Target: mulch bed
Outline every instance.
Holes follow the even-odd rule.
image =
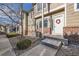
[[[22,38],[22,40],[29,39],[32,41],[32,45],[28,48],[23,50],[19,50],[16,48],[16,44],[20,39],[21,41],[21,37],[20,36],[16,36],[18,37],[9,38],[9,40],[15,52],[15,53],[17,56],[22,54],[23,53],[27,51],[38,44],[40,41],[40,39],[38,38],[27,36]]]

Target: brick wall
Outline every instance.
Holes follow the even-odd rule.
[[[79,44],[79,27],[64,27],[64,38],[68,39],[69,44]]]
[[[63,31],[64,35],[66,34],[69,35],[77,33],[79,36],[79,27],[64,27],[64,33]]]

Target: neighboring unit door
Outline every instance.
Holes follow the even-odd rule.
[[[52,16],[53,18],[53,35],[63,35],[63,31],[64,23],[64,14],[60,14],[62,15]]]

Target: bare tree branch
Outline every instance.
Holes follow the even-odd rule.
[[[14,22],[18,24],[20,23],[17,22],[13,20],[15,19],[11,19],[13,18],[9,16],[4,10],[0,9],[3,13],[7,16]]]
[[[20,18],[14,10],[7,5],[3,4],[0,4],[1,5],[8,7],[18,18]]]

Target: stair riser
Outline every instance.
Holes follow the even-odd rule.
[[[45,35],[44,39],[47,38],[51,39],[58,40],[62,42],[64,42],[64,37],[63,39],[55,37],[46,37]]]
[[[52,48],[57,49],[60,47],[53,45],[43,42],[41,43]]]
[[[61,40],[60,38],[52,37],[43,37],[46,38],[52,39]]]

